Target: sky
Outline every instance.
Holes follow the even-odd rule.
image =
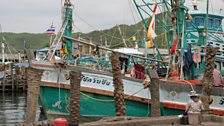
[[[56,28],[56,32],[60,28],[61,20],[61,0],[0,0],[0,22],[3,32],[11,32],[20,33],[24,32],[33,33],[44,33],[49,26],[53,23]],[[139,15],[137,15],[136,10],[131,0],[71,0],[74,5],[74,18],[73,16],[75,27],[75,32],[91,32],[89,31],[108,29],[118,24],[133,24],[139,21]],[[219,13],[221,8],[223,9],[222,12],[224,16],[224,4],[223,0],[210,0],[211,4],[210,5],[210,11],[214,12]],[[206,0],[200,0],[199,5],[199,9],[205,10]],[[192,4],[191,0],[185,0],[188,7],[190,7]]]

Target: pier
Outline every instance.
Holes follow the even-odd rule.
[[[0,91],[18,91],[20,90],[25,91],[27,88],[27,80],[19,79],[15,79],[13,80],[9,78],[10,79],[1,80],[0,83]]]
[[[18,66],[13,63],[8,63],[10,64],[5,64],[0,66],[1,67],[0,72],[1,70],[1,74],[3,74],[1,79],[0,80],[0,91],[4,91],[2,92],[9,91],[17,91],[21,90],[23,91],[27,90],[27,68],[20,66]]]

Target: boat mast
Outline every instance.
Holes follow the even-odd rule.
[[[5,54],[4,50],[5,46],[4,42],[2,42],[2,62],[4,65],[5,61]]]
[[[206,36],[205,37],[206,41],[205,41],[207,45],[208,43],[208,18],[209,16],[208,15],[209,11],[208,13],[209,9],[209,0],[207,0],[206,14],[206,22],[205,26],[206,30]]]
[[[64,7],[65,11],[63,15],[64,19],[64,21],[67,21],[67,24],[65,28],[64,35],[67,36],[71,37],[72,35],[72,28],[73,18],[72,14],[73,10],[73,5],[72,5],[70,0],[65,0],[64,5]],[[68,39],[64,38],[62,41],[66,43],[66,48],[68,53],[66,57],[66,60],[71,60],[72,52],[72,41]]]
[[[4,53],[5,46],[5,42],[4,44],[5,39],[3,35],[2,34],[2,39],[3,39],[1,47],[2,47],[2,61],[3,65],[5,62],[5,51]],[[0,23],[0,33],[2,33],[2,28]]]

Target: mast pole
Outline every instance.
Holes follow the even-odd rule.
[[[50,36],[50,44],[49,42],[50,45],[48,46],[51,46],[53,37],[52,33]]]
[[[208,41],[208,20],[209,6],[209,0],[207,0],[206,14],[206,22],[205,26],[206,30],[206,34],[205,38],[206,40],[205,41],[207,45]]]
[[[2,62],[4,65],[5,61],[5,54],[4,50],[5,46],[4,42],[2,42]]]
[[[5,46],[5,42],[4,44],[5,39],[3,35],[3,34],[2,35],[2,39],[3,39],[1,47],[2,47],[2,62],[4,65],[5,61],[5,54],[4,50]],[[0,23],[0,32],[1,34],[2,32],[2,28]]]

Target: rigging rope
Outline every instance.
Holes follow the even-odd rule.
[[[106,36],[112,37],[112,36],[104,32],[101,31],[103,30],[101,30],[97,27],[94,26],[90,24],[81,17],[76,13],[74,12],[77,17],[81,20],[92,28],[93,28],[93,30],[97,29],[98,31]],[[121,40],[122,40],[122,38],[116,37],[114,35],[114,38]]]
[[[88,95],[82,92],[79,92],[84,96],[90,98],[97,101],[104,102],[113,102],[116,100],[107,100],[95,98]],[[137,94],[146,88],[144,88],[143,86],[143,88],[137,91],[131,95],[126,95],[125,99],[127,99]]]
[[[116,32],[116,29],[115,29],[112,37],[109,44],[109,47],[111,47],[111,44],[113,40],[114,36]]]

